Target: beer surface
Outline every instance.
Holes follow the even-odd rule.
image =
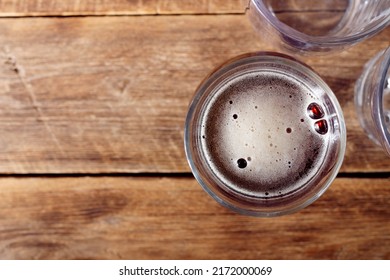
[[[309,87],[301,82],[282,73],[270,71],[265,71],[246,73],[232,79],[216,90],[205,106],[201,119],[201,129],[200,142],[204,157],[213,173],[231,190],[249,196],[269,198],[291,194],[302,188],[308,187],[315,180],[324,161],[330,137],[328,129],[327,117],[325,107],[320,100]]]

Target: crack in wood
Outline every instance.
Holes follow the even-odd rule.
[[[18,63],[16,56],[13,54],[8,46],[4,46],[3,50],[8,62],[12,65],[15,73],[28,94],[31,104],[38,116],[37,121],[42,122],[45,128],[52,140],[58,148],[62,155],[64,156],[65,152],[62,147],[59,141],[48,122],[46,120],[43,112],[37,100],[37,97],[34,89],[32,85],[26,78],[26,71],[22,65]]]

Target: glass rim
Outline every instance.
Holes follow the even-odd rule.
[[[285,37],[298,42],[301,44],[310,45],[321,46],[322,48],[327,47],[334,47],[353,44],[361,41],[374,35],[378,32],[384,29],[390,25],[390,14],[386,19],[388,20],[383,20],[374,25],[363,32],[347,36],[338,37],[329,35],[321,36],[317,36],[309,35],[298,30],[284,23],[271,13],[269,9],[265,6],[262,0],[249,0],[254,3],[254,4],[257,9],[257,12],[261,14],[271,25]]]
[[[337,176],[343,162],[346,148],[346,129],[342,111],[337,99],[333,92],[329,87],[315,71],[307,65],[287,55],[274,52],[258,52],[254,53],[249,53],[241,55],[227,61],[212,71],[203,81],[197,89],[189,107],[187,116],[185,121],[184,136],[184,147],[188,163],[195,178],[205,191],[219,203],[224,206],[238,213],[251,216],[266,217],[272,217],[290,214],[302,209],[311,204],[321,196],[328,188]],[[200,170],[195,163],[192,144],[193,131],[192,124],[193,118],[201,96],[206,92],[209,87],[213,87],[213,82],[223,75],[239,66],[248,64],[255,59],[260,57],[263,58],[277,59],[292,63],[297,67],[299,71],[309,75],[315,79],[315,83],[323,89],[332,102],[332,104],[339,119],[339,146],[333,167],[329,172],[329,175],[320,187],[309,197],[305,197],[305,200],[293,205],[288,205],[290,208],[279,209],[269,213],[265,210],[259,211],[255,209],[245,209],[244,207],[235,205],[225,200],[212,190],[203,177]]]
[[[383,100],[384,94],[384,90],[387,82],[388,82],[386,78],[390,71],[390,45],[383,52],[380,56],[384,58],[383,59],[379,67],[379,72],[381,75],[379,81],[377,92],[374,97],[373,102],[373,108],[375,109],[372,113],[379,133],[380,139],[384,147],[390,156],[390,134],[386,126],[384,119],[385,116]]]

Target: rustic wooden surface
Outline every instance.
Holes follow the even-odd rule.
[[[178,14],[243,14],[246,6],[249,0],[200,0],[196,1],[192,0],[98,0],[64,0],[60,1],[48,0],[43,1],[39,0],[0,0],[0,12],[3,17],[46,16],[68,16],[91,15],[155,15]],[[273,0],[272,3],[275,12],[298,12],[307,11],[317,12],[325,10],[330,10],[335,12],[344,10],[349,0],[328,0],[324,3],[321,1],[304,1],[306,2],[298,1],[282,2]],[[328,4],[331,1],[332,5]]]
[[[344,112],[348,133],[347,153],[339,177],[322,198],[303,211],[286,217],[266,219],[239,216],[217,205],[200,187],[190,175],[183,148],[183,126],[188,104],[196,87],[208,72],[224,61],[242,53],[276,49],[252,30],[239,1],[204,0],[200,1],[147,0],[143,1],[76,1],[0,0],[0,259],[295,259],[390,259],[390,226],[389,222],[390,158],[368,139],[360,127],[354,109],[353,88],[365,62],[389,44],[390,29],[344,52],[321,56],[300,58],[320,74],[337,95]],[[298,13],[313,13],[310,8],[292,7],[277,10],[286,21]],[[341,0],[331,12],[337,14],[343,5]]]
[[[199,0],[195,1],[191,0],[98,0],[64,0],[60,1],[48,0],[43,1],[37,0],[26,0],[22,1],[10,0],[0,0],[0,10],[3,16],[58,16],[101,15],[147,15],[170,14],[205,14],[210,13],[214,14],[239,13],[244,13],[244,8],[240,0]]]
[[[189,172],[183,149],[183,127],[188,104],[196,87],[206,74],[219,64],[240,53],[274,49],[256,36],[244,15],[216,15],[191,16],[127,17],[13,18],[0,19],[0,58],[2,62],[0,70],[0,101],[3,105],[0,109],[0,173],[92,173],[131,172]],[[343,53],[305,59],[328,83],[337,95],[344,110],[348,132],[348,147],[343,172],[357,172],[390,171],[390,159],[363,134],[354,112],[353,91],[355,82],[361,72],[363,64],[378,51],[386,47],[390,36],[390,28],[378,36]]]
[[[3,228],[0,232],[0,258],[56,259],[189,259],[390,259],[390,225],[388,221],[390,210],[387,204],[390,198],[388,179],[337,179],[327,193],[312,205],[296,214],[272,219],[262,219],[237,215],[221,207],[202,191],[193,178],[153,178],[105,177],[93,178],[0,178],[1,215],[0,222]]]

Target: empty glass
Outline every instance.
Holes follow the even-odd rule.
[[[366,64],[362,74],[356,84],[355,91],[355,103],[358,117],[361,124],[369,137],[377,144],[383,147],[390,157],[390,72],[389,68],[390,64],[390,46],[387,49],[379,53]]]
[[[296,53],[321,52],[346,48],[374,35],[389,25],[390,19],[390,0],[333,0],[313,1],[291,0],[249,0],[249,5],[247,0],[249,18],[256,29],[263,38],[271,40],[277,39],[275,42],[285,48]]]

